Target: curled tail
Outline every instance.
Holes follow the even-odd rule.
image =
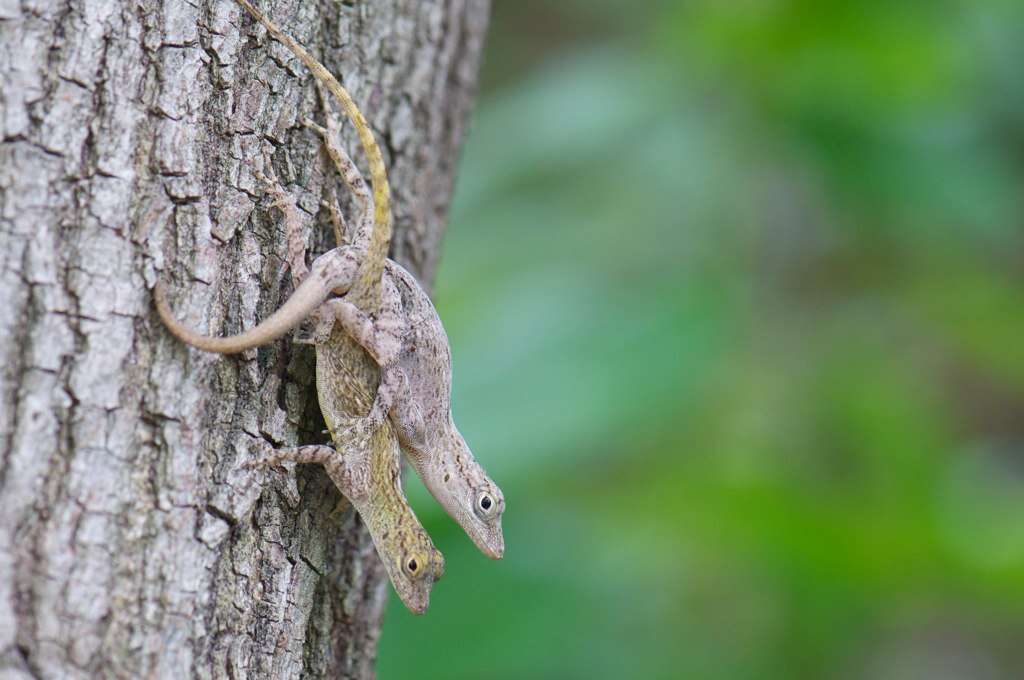
[[[212,337],[201,334],[182,323],[174,315],[168,302],[165,287],[159,279],[154,289],[154,295],[157,311],[163,322],[174,336],[187,344],[206,351],[224,354],[233,354],[270,343],[298,326],[325,301],[334,289],[347,290],[352,283],[356,269],[354,259],[347,249],[339,248],[326,253],[313,262],[310,273],[282,306],[269,317],[255,327],[240,334],[226,337]]]
[[[348,294],[355,304],[370,311],[379,307],[382,271],[392,235],[390,200],[390,190],[381,151],[366,120],[349,94],[332,73],[282,30],[248,0],[235,0],[264,26],[273,37],[291,51],[334,96],[355,127],[368,160],[373,187],[374,205],[374,225],[369,244],[355,244],[367,249],[356,280]]]
[[[187,344],[206,351],[224,354],[234,354],[269,343],[296,327],[324,301],[331,290],[326,290],[312,277],[307,277],[286,303],[269,317],[255,327],[240,334],[226,337],[213,337],[203,335],[185,325],[175,317],[168,302],[165,287],[159,280],[153,290],[157,311],[163,322],[174,336]]]

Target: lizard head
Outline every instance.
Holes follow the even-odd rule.
[[[400,530],[397,535],[389,535],[387,540],[393,540],[396,549],[389,554],[380,553],[383,563],[396,592],[409,610],[415,614],[423,614],[429,606],[429,597],[433,584],[444,574],[444,559],[442,554],[437,550],[424,530],[417,526],[411,531]]]
[[[505,501],[501,491],[476,460],[454,423],[450,421],[444,436],[437,438],[437,448],[423,455],[412,456],[412,461],[425,485],[446,511],[466,532],[480,550],[491,559],[501,559],[504,552],[504,541],[502,527],[502,517],[505,507]]]
[[[395,591],[409,610],[415,614],[424,614],[429,604],[429,596],[434,583],[444,574],[444,559],[408,504],[401,483],[400,450],[389,428],[379,428],[373,432],[371,444],[369,482],[365,493],[354,494],[352,501],[372,536],[375,546]]]

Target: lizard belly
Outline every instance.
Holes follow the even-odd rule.
[[[329,341],[316,345],[316,380],[319,405],[329,429],[334,432],[343,427],[354,418],[366,415],[369,411],[379,382],[379,370],[363,349],[339,327],[335,326]]]
[[[451,369],[450,350],[446,333],[433,305],[426,293],[412,275],[398,264],[388,260],[388,270],[402,298],[402,304],[409,324],[408,333],[397,364],[408,378],[408,390],[396,403],[400,416],[417,417],[429,428],[448,421],[450,409],[451,385]],[[402,422],[416,422],[401,417]]]

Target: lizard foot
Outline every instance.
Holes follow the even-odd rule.
[[[249,469],[264,467],[280,466],[286,462],[292,462],[300,464],[310,464],[314,463],[327,464],[336,454],[334,449],[325,445],[305,445],[284,449],[275,449],[271,455],[243,462],[241,467]]]

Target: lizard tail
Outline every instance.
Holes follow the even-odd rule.
[[[197,332],[179,321],[174,315],[168,302],[165,287],[159,279],[154,289],[154,297],[159,316],[172,334],[185,343],[206,351],[224,354],[234,354],[269,343],[295,328],[327,298],[331,290],[320,276],[308,276],[281,308],[255,327],[240,334],[226,337],[210,337]]]
[[[349,296],[358,306],[367,303],[375,310],[379,303],[381,278],[392,235],[390,200],[390,190],[381,151],[365,118],[358,108],[350,95],[331,72],[294,40],[286,34],[248,0],[235,0],[266,28],[271,35],[293,53],[334,96],[356,129],[368,160],[373,187],[374,205],[374,226],[367,252]]]

